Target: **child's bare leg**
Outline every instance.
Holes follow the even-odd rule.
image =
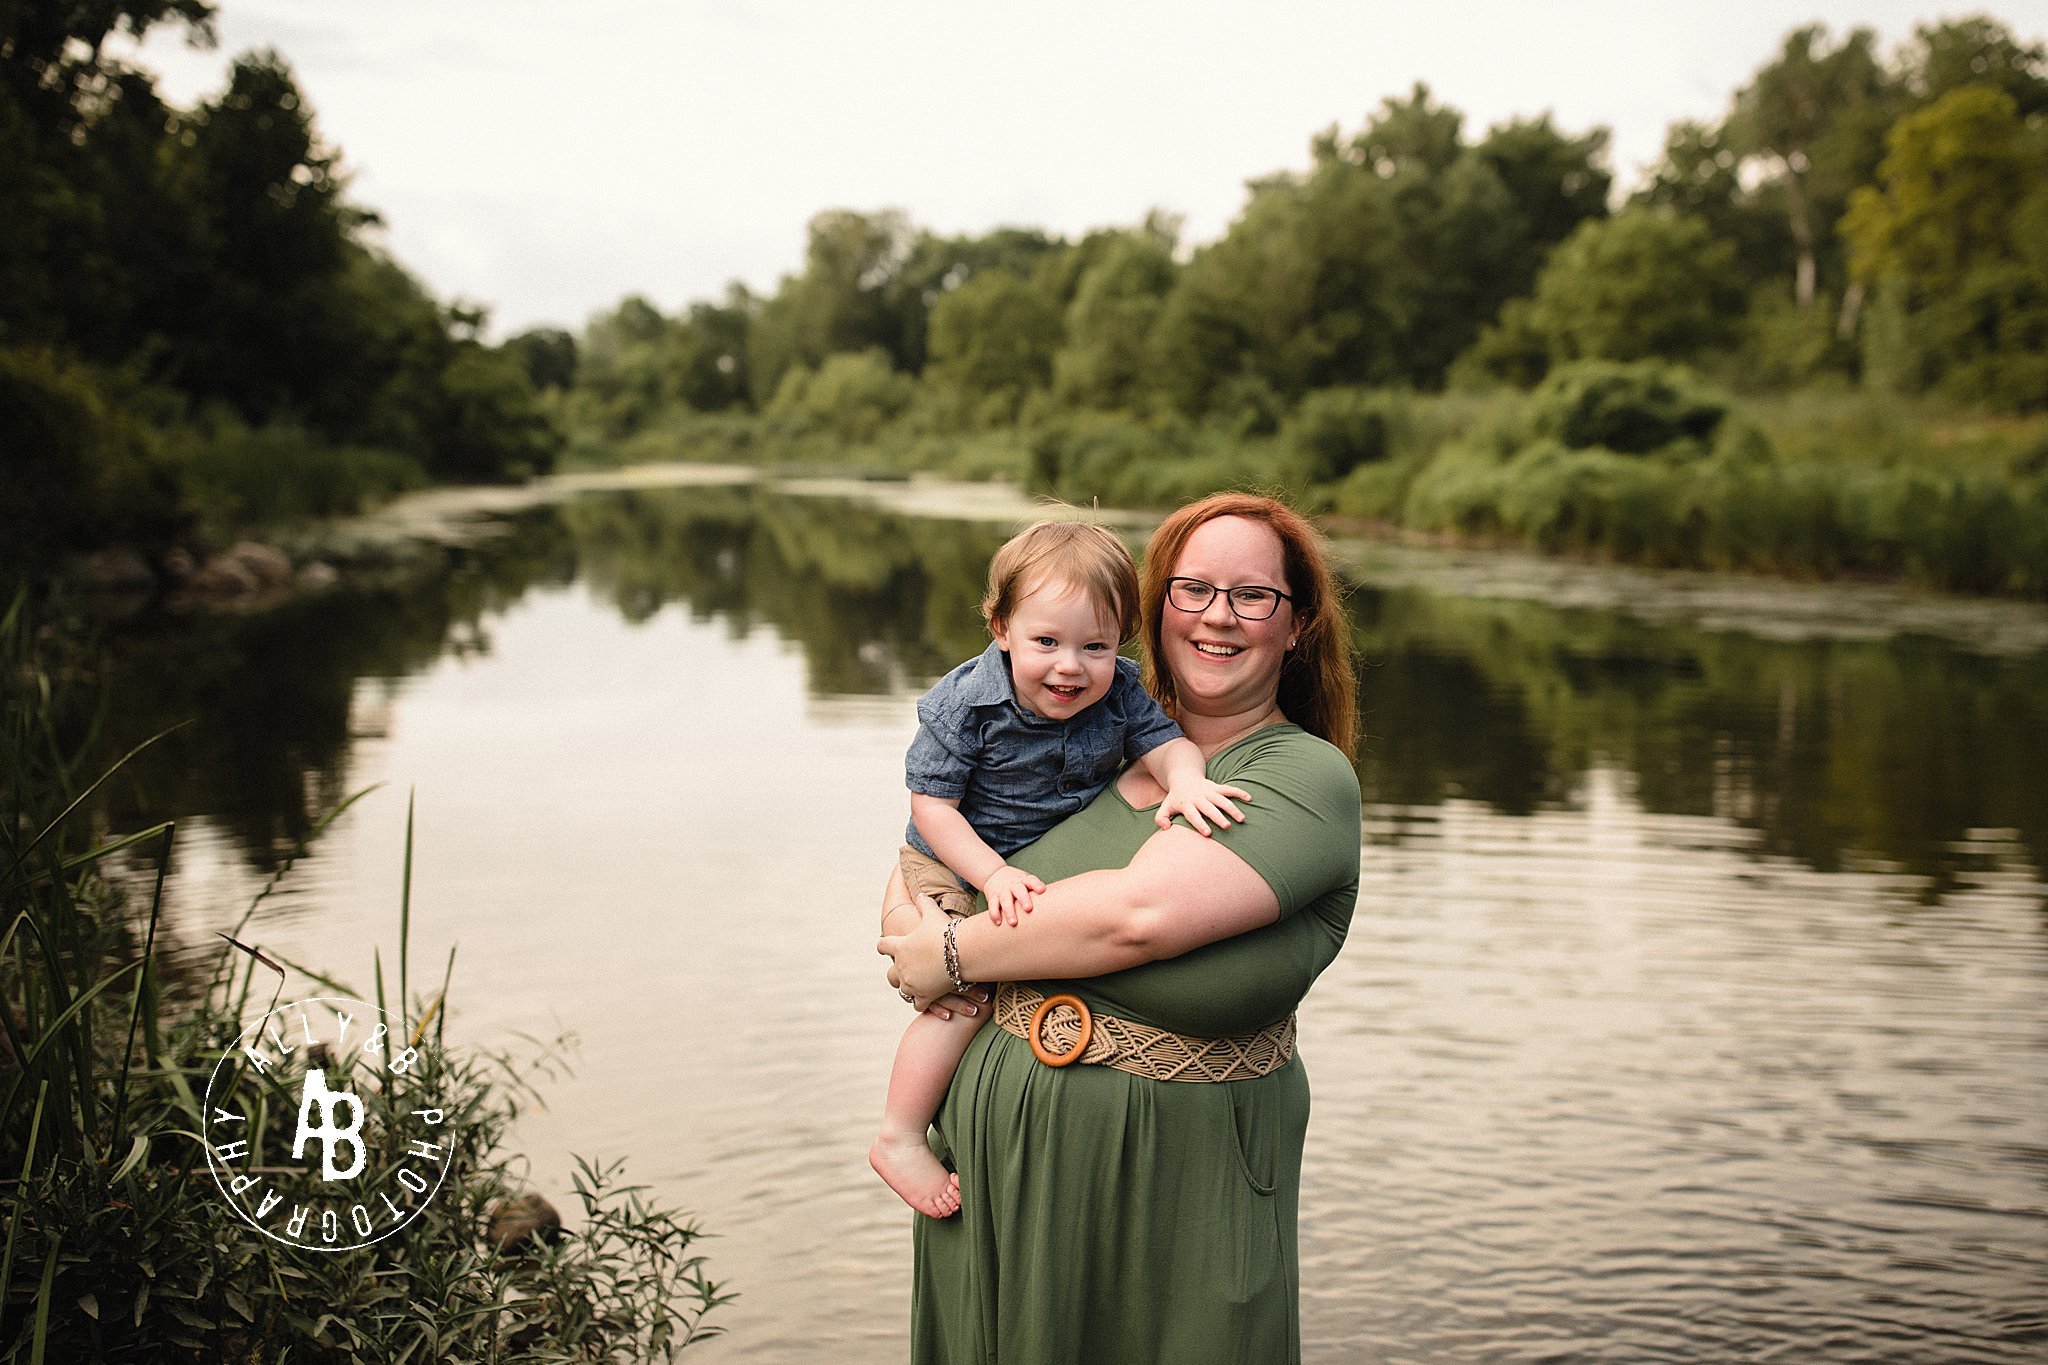
[[[960,1208],[957,1176],[947,1171],[928,1146],[925,1138],[966,1048],[990,1015],[986,1004],[974,1016],[955,1011],[950,1020],[922,1013],[905,1030],[892,1067],[881,1133],[870,1149],[870,1163],[886,1182],[912,1209],[938,1219],[950,1216]]]

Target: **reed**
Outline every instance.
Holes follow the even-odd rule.
[[[483,1361],[640,1360],[666,1357],[719,1331],[705,1316],[730,1298],[694,1249],[701,1231],[621,1181],[620,1166],[577,1162],[570,1233],[547,1245],[502,1252],[490,1236],[493,1211],[519,1190],[520,1159],[505,1147],[511,1123],[562,1065],[568,1038],[523,1054],[435,1049],[417,1086],[450,1111],[455,1142],[440,1198],[400,1234],[353,1252],[307,1255],[272,1242],[241,1223],[215,1190],[201,1143],[203,1097],[211,1070],[282,967],[229,944],[206,972],[163,960],[158,943],[174,823],[116,836],[96,827],[92,796],[132,755],[81,782],[97,728],[98,698],[79,656],[57,659],[66,635],[38,631],[20,597],[0,620],[6,700],[0,770],[10,801],[0,826],[0,987],[0,1170],[11,1191],[0,1255],[0,1361]],[[432,998],[410,996],[409,854],[398,945],[400,1011],[414,1037],[444,1036],[452,952]],[[281,1124],[296,1113],[289,1097],[274,1093],[251,1109],[251,1126]],[[154,858],[154,878],[124,875],[116,863],[137,852]],[[300,968],[318,985],[353,996],[345,982]],[[243,917],[239,933],[277,882],[273,878]]]

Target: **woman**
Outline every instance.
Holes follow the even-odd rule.
[[[935,1126],[940,1153],[959,1174],[961,1215],[916,1221],[912,1354],[917,1362],[1267,1362],[1299,1359],[1296,1209],[1309,1098],[1304,1068],[1292,1050],[1292,1010],[1342,945],[1357,890],[1360,796],[1349,760],[1355,709],[1346,620],[1314,532],[1296,513],[1268,499],[1232,494],[1209,498],[1176,512],[1150,540],[1141,588],[1150,687],[1208,759],[1210,776],[1252,792],[1247,821],[1204,838],[1181,826],[1159,832],[1146,811],[1163,793],[1137,768],[1012,861],[1050,885],[1021,927],[994,926],[985,915],[951,924],[929,903],[914,933],[882,940],[895,985],[942,1008],[979,1008],[960,981],[1030,983],[998,989],[996,1020],[970,1047]],[[1035,1054],[1023,1005],[1064,992],[1086,1003],[1095,1035],[1137,1042],[1104,1065],[1049,1065]],[[1036,1029],[1037,1046],[1055,1062],[1080,1029],[1076,1010]],[[1210,1081],[1176,1070],[1195,1048]],[[1181,1079],[1156,1079],[1158,1056],[1168,1057]]]

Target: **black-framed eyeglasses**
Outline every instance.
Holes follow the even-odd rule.
[[[1264,620],[1273,616],[1281,600],[1293,601],[1292,595],[1268,586],[1244,585],[1225,590],[1203,580],[1185,577],[1173,577],[1167,581],[1167,601],[1175,608],[1192,614],[1206,610],[1219,592],[1223,592],[1233,613],[1240,619],[1250,621]]]

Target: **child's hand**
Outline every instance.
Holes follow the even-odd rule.
[[[998,925],[1008,924],[1014,926],[1021,923],[1021,915],[1034,909],[1035,894],[1045,892],[1046,886],[1040,879],[1016,867],[1005,864],[987,878],[982,888],[988,904],[990,918]]]
[[[1155,823],[1162,829],[1169,828],[1173,815],[1180,814],[1198,832],[1207,838],[1210,832],[1208,820],[1223,828],[1233,821],[1242,823],[1246,818],[1228,798],[1249,801],[1249,793],[1239,788],[1223,785],[1202,777],[1186,781],[1169,790],[1155,817]]]

